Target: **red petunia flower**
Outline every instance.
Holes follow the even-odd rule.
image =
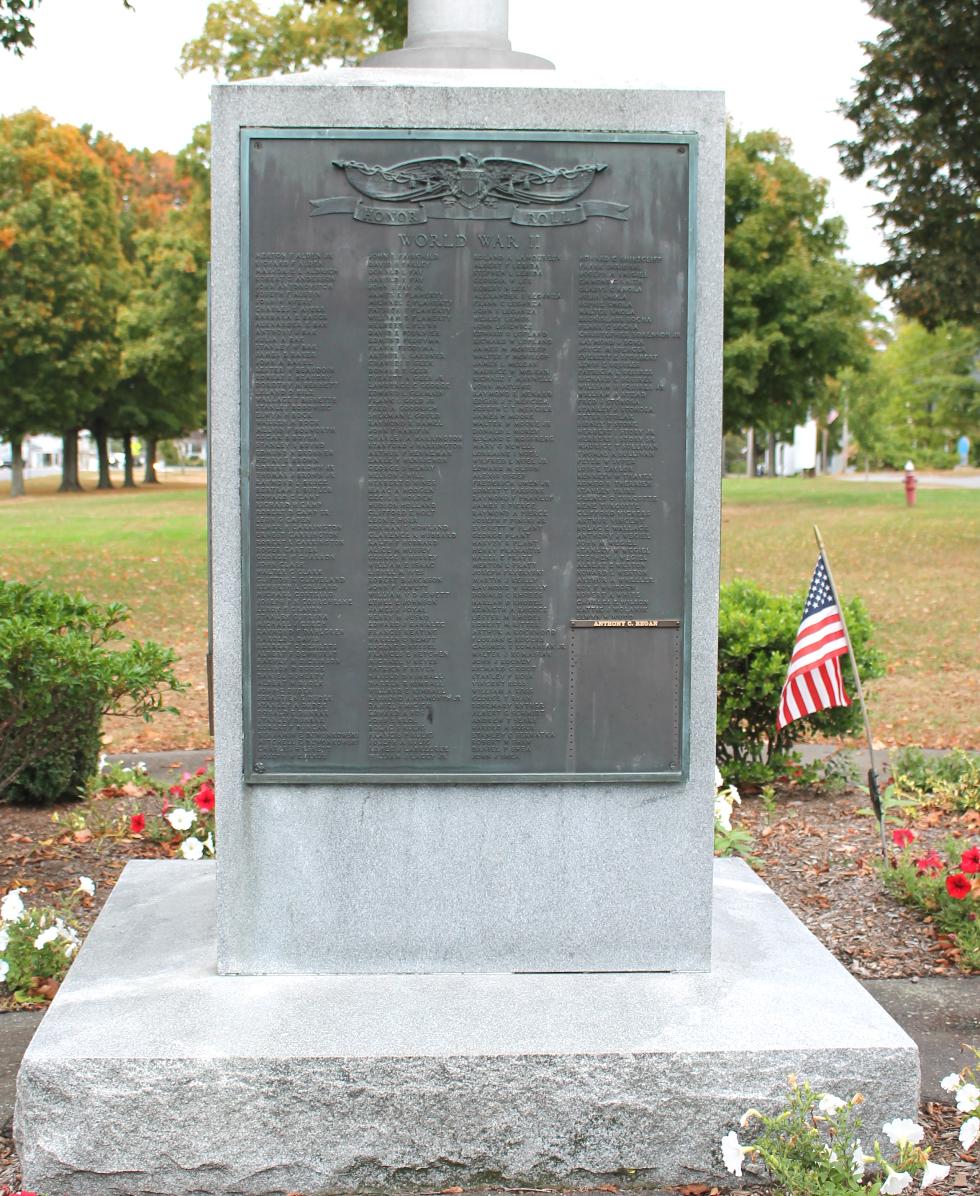
[[[193,798],[193,803],[203,812],[213,812],[215,808],[215,793],[213,787],[205,782],[200,788],[198,792]]]
[[[206,767],[202,766],[195,771],[195,776],[200,777],[206,775],[207,771]]]
[[[922,874],[927,872],[936,873],[943,870],[943,862],[941,858],[935,850],[930,850],[926,855],[914,861],[918,873]]]
[[[141,812],[131,816],[130,827],[130,833],[134,835],[142,833],[145,828],[145,816]]]
[[[892,841],[901,849],[903,849],[913,842],[916,837],[914,832],[908,828],[897,828],[892,830]]]
[[[185,792],[183,786],[179,784],[174,784],[168,789],[169,794],[178,800],[185,798]]]
[[[946,879],[946,887],[947,891],[951,897],[957,900],[963,900],[968,896],[972,887],[968,877],[961,872],[957,872],[949,875]]]
[[[966,850],[961,856],[960,867],[963,872],[972,874],[980,872],[980,847],[975,846]]]

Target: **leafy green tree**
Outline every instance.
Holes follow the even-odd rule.
[[[42,0],[0,0],[0,48],[11,50],[16,56],[23,56],[24,49],[34,46],[34,16]],[[132,9],[133,5],[127,0],[123,0],[124,7]]]
[[[363,0],[363,7],[367,12],[374,32],[379,38],[378,50],[392,50],[401,48],[407,38],[408,30],[408,0]],[[352,0],[341,0],[346,4],[350,4]]]
[[[138,244],[141,234],[163,228],[170,215],[186,203],[191,190],[191,180],[178,170],[175,156],[161,151],[128,149],[109,135],[98,133],[89,138],[91,146],[108,167],[115,193],[125,267],[127,299],[119,310],[116,329],[120,358],[133,348],[127,341],[132,324],[126,318],[127,303],[146,286],[145,262],[140,255]],[[109,470],[109,437],[116,436],[123,439],[126,461],[124,486],[134,486],[132,436],[147,427],[150,413],[158,401],[155,389],[146,379],[119,372],[88,421],[99,451],[99,489],[112,488]]]
[[[184,46],[181,53],[180,68],[182,72],[201,71],[223,76],[230,81],[266,76],[276,73],[293,73],[321,65],[328,59],[338,59],[352,65],[368,52],[374,30],[367,8],[362,4],[340,3],[336,0],[314,3],[292,0],[271,14],[264,12],[257,0],[213,0],[208,7],[204,28],[200,36]]]
[[[868,462],[900,469],[909,457],[920,468],[955,464],[955,440],[965,432],[975,444],[980,438],[980,383],[977,376],[980,338],[974,330],[954,324],[944,324],[932,331],[915,322],[899,319],[893,340],[876,356],[866,377],[854,379],[849,388],[849,418],[854,437]]]
[[[980,88],[977,81],[980,58],[980,4],[973,0],[868,0],[870,12],[887,24],[874,42],[864,44],[867,58],[853,98],[841,110],[857,127],[857,138],[839,146],[845,174],[853,178],[869,174],[872,185],[884,198],[875,206],[889,256],[874,272],[903,314],[933,328],[945,320],[980,324],[980,292],[976,280],[976,265],[980,258],[980,221],[977,214],[980,168],[976,129],[980,116]]]
[[[62,489],[77,489],[77,433],[95,408],[114,372],[116,359],[115,331],[116,311],[123,287],[124,265],[112,185],[105,166],[78,128],[57,124],[35,109],[15,116],[0,118],[0,436],[12,442],[15,468],[13,493],[22,492],[21,441],[30,432],[58,428],[65,439]]]
[[[184,187],[180,204],[168,213],[164,223],[146,228],[135,235],[134,287],[120,312],[119,331],[122,347],[116,428],[127,445],[135,432],[147,440],[145,482],[155,482],[154,462],[157,440],[172,438],[204,425],[206,411],[207,264],[209,256],[210,201],[207,163],[208,129],[203,125],[177,160],[175,177]]]
[[[742,137],[729,129],[727,151],[725,264],[724,429],[762,428],[772,436],[783,435],[829,402],[827,381],[846,367],[863,364],[869,351],[863,325],[872,311],[870,301],[862,290],[855,269],[841,258],[845,232],[842,220],[824,215],[827,182],[812,178],[790,159],[790,144],[773,131],[751,132]]]

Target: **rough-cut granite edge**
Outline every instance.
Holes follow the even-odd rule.
[[[716,862],[714,970],[709,974],[222,977],[215,973],[213,867],[175,861],[129,865],[24,1058],[18,1084],[16,1135],[28,1187],[76,1196],[218,1193],[267,1194],[427,1188],[505,1179],[517,1185],[666,1184],[722,1175],[718,1143],[748,1106],[775,1106],[791,1071],[837,1094],[865,1093],[864,1122],[873,1136],[887,1117],[914,1115],[918,1097],[918,1059],[915,1045],[748,868],[734,861]]]

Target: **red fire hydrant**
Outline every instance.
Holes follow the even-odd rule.
[[[905,464],[904,486],[906,498],[906,502],[908,506],[914,506],[916,501],[917,479],[915,475],[913,462],[910,460]]]

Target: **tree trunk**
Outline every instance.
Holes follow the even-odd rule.
[[[63,450],[62,479],[59,488],[59,492],[77,492],[82,490],[79,478],[78,467],[78,440],[79,428],[66,430],[63,434]]]
[[[108,434],[105,423],[101,420],[94,423],[94,432],[99,460],[97,489],[101,490],[113,488],[110,473]]]
[[[750,427],[745,431],[746,441],[746,476],[751,478],[755,476],[755,443],[754,428]]]
[[[149,484],[157,484],[159,480],[156,475],[155,464],[157,445],[156,437],[152,438],[148,437],[146,442],[145,468],[143,482]]]
[[[769,477],[776,477],[776,434],[771,432],[767,436],[767,473]]]
[[[24,495],[24,465],[22,453],[22,437],[11,437],[11,482],[10,497],[19,497]]]
[[[124,480],[123,484],[124,488],[134,488],[136,484],[134,478],[134,459],[132,443],[132,434],[127,432],[123,435],[124,455],[125,460],[124,469]]]
[[[829,472],[829,453],[828,449],[829,437],[829,429],[825,426],[822,430],[822,443],[821,464],[820,473],[826,476]]]

